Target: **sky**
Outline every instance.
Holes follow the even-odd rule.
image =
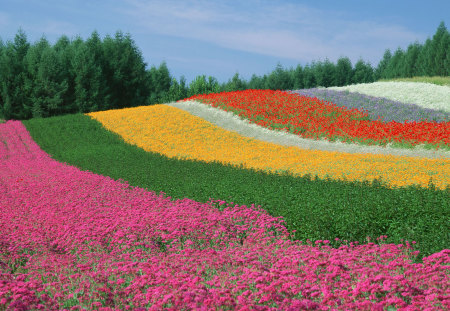
[[[431,38],[442,20],[450,30],[450,0],[296,0],[155,0],[0,0],[0,37],[3,41],[12,40],[20,27],[25,33],[32,44],[44,36],[53,44],[64,34],[73,40],[77,35],[86,40],[95,29],[103,39],[107,34],[113,36],[119,30],[130,35],[139,48],[148,67],[158,66],[165,61],[172,76],[178,79],[183,75],[189,83],[198,75],[212,76],[225,83],[237,73],[244,79],[249,80],[253,74],[260,75],[269,74],[279,64],[286,68],[309,64],[327,59],[335,63],[339,57],[349,57],[354,65],[360,58],[376,66],[388,48],[394,51],[399,47],[405,49],[414,42],[424,43],[427,38]]]

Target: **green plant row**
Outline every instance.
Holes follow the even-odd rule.
[[[450,247],[450,188],[443,190],[435,189],[431,183],[429,188],[414,187],[389,189],[379,182],[346,182],[330,180],[320,180],[316,176],[299,178],[288,175],[276,175],[223,165],[218,163],[207,163],[189,160],[170,159],[162,155],[149,153],[135,146],[127,144],[117,135],[104,129],[101,124],[81,114],[23,121],[34,140],[55,159],[88,171],[128,181],[130,185],[146,188],[157,193],[162,191],[174,199],[188,198],[205,203],[211,198],[224,200],[241,205],[260,205],[273,216],[283,216],[289,231],[297,230],[292,238],[303,241],[330,240],[333,247],[338,245],[334,238],[362,243],[367,243],[366,237],[370,236],[373,240],[382,235],[388,235],[387,243],[402,243],[402,240],[417,241],[416,249],[420,251],[417,262],[424,257]]]

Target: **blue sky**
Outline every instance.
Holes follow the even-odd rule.
[[[422,43],[434,34],[440,22],[444,21],[449,30],[450,24],[450,0],[375,0],[319,0],[315,1],[213,0],[65,0],[0,0],[0,37],[3,41],[12,40],[20,27],[25,31],[30,42],[36,42],[43,34],[52,44],[63,34],[73,39],[77,34],[86,40],[95,29],[103,37],[108,34],[113,36],[118,29],[130,34],[140,49],[149,67],[165,61],[172,75],[178,79],[184,74],[188,82],[202,74],[214,76],[221,82],[225,82],[237,72],[246,80],[253,74],[261,75],[272,72],[278,62],[285,67],[302,65],[327,58],[334,62],[341,56],[348,56],[354,64],[360,57],[376,66],[387,48],[394,50],[400,47],[404,48],[416,40]]]

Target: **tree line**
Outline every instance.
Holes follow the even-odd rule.
[[[77,37],[72,41],[66,36],[61,36],[53,46],[43,37],[33,44],[28,43],[25,32],[19,30],[13,41],[3,42],[0,37],[0,118],[11,119],[24,119],[114,109],[174,101],[194,95],[214,92],[256,89],[288,90],[318,87],[341,86],[357,83],[369,83],[380,79],[419,76],[450,76],[450,34],[442,21],[434,36],[422,45],[416,42],[408,47],[405,52],[399,47],[393,55],[388,49],[376,68],[361,59],[353,65],[348,57],[340,57],[335,64],[329,60],[313,62],[304,66],[299,65],[295,68],[283,68],[279,63],[271,73],[261,76],[253,75],[249,81],[241,78],[238,73],[225,83],[219,83],[217,79],[211,76],[199,75],[189,85],[183,76],[178,80],[171,75],[165,62],[156,67],[147,68],[141,52],[129,34],[123,34],[120,30],[112,37],[108,35],[102,39],[95,30],[87,40]]]

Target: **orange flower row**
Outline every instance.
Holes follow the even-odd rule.
[[[180,109],[164,105],[157,105],[89,113],[92,118],[102,123],[105,128],[122,136],[126,142],[140,147],[147,151],[162,154],[169,157],[181,159],[192,159],[207,162],[217,162],[276,173],[287,172],[295,176],[302,176],[308,174],[322,178],[328,177],[340,180],[345,179],[355,181],[371,181],[376,178],[380,179],[391,187],[401,187],[415,184],[426,188],[431,177],[437,188],[444,189],[450,184],[450,160],[444,159],[434,159],[416,158],[401,156],[361,154],[353,154],[336,152],[301,149],[297,147],[288,147],[244,137],[236,133],[222,129],[201,118],[192,115]]]

